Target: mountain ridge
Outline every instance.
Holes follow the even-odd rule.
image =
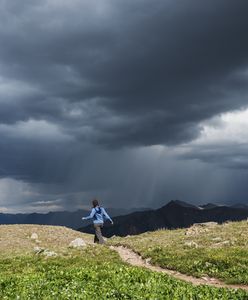
[[[104,230],[105,236],[118,235],[122,235],[137,234],[146,231],[152,231],[161,228],[171,228],[186,227],[191,225],[196,222],[212,221],[223,222],[229,220],[242,220],[248,217],[248,206],[245,204],[240,204],[228,206],[222,205],[222,206],[212,203],[197,206],[180,200],[172,200],[163,206],[155,209],[143,208],[132,208],[128,209],[122,208],[105,208],[109,214],[115,220],[115,225],[111,227],[107,225]],[[89,226],[91,222],[89,221],[83,223],[81,218],[89,214],[89,210],[85,210],[81,209],[73,212],[65,211],[43,213],[35,213],[25,214],[21,213],[15,214],[10,214],[0,213],[0,224],[28,224],[51,225],[55,225],[66,226],[73,229],[85,230],[88,232],[93,233],[91,226]]]
[[[77,229],[83,225],[81,218],[89,214],[89,210],[80,209],[75,211],[59,211],[44,213],[37,213],[35,212],[27,214],[23,213],[12,214],[6,213],[0,213],[0,224],[4,224],[8,225],[13,224],[28,224],[51,225],[65,226],[73,229]],[[131,212],[136,210],[136,208],[125,209],[123,208],[107,208],[108,213],[112,216],[119,216],[124,214],[128,214]],[[147,210],[149,209],[144,207],[140,210]],[[90,221],[87,221],[83,224],[90,224]]]
[[[240,221],[248,218],[248,210],[240,208],[235,208],[227,206],[217,206],[210,209],[201,209],[198,207],[184,205],[178,201],[170,201],[170,202],[158,209],[141,212],[134,212],[130,214],[113,218],[114,225],[107,224],[104,226],[103,233],[106,237],[110,237],[114,235],[120,236],[133,235],[155,230],[163,228],[172,229],[189,227],[195,223],[202,223],[212,221],[219,223],[222,223],[226,221]],[[78,229],[79,231],[87,233],[93,233],[95,229],[90,225]]]

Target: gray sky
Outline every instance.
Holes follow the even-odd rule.
[[[193,203],[215,202],[220,203],[247,202],[248,134],[248,59],[247,18],[248,4],[247,0],[211,0],[207,1],[191,0],[153,0],[73,0],[69,1],[57,0],[0,0],[0,211],[15,212],[45,211],[88,207],[92,197],[99,197],[106,206],[123,207],[133,207],[144,206],[157,207],[175,198]]]

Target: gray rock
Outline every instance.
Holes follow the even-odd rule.
[[[204,222],[202,223],[197,223],[193,224],[193,226],[208,227],[210,227],[218,225],[218,223],[216,222]]]
[[[42,254],[40,253],[44,252],[45,249],[37,246],[33,248],[33,251],[37,254]]]
[[[196,242],[192,241],[188,241],[190,242],[185,242],[185,244],[183,245],[194,248],[198,248],[199,246]]]
[[[201,277],[203,280],[208,281],[209,281],[209,277],[203,276],[205,277]]]
[[[38,240],[38,234],[36,233],[32,233],[31,237],[29,238],[32,240]]]
[[[195,235],[207,232],[209,232],[211,227],[218,225],[218,223],[214,222],[207,222],[203,223],[197,223],[193,224],[190,228],[186,229],[185,234],[186,235]]]
[[[53,251],[51,251],[47,249],[43,252],[43,254],[44,256],[49,257],[56,257],[57,255],[57,253]]]
[[[216,237],[212,239],[212,241],[217,242],[223,241],[222,240],[222,238],[220,237]]]
[[[74,248],[82,248],[87,246],[87,245],[84,240],[80,238],[76,238],[76,239],[70,242],[69,247]]]
[[[151,261],[151,258],[146,258],[145,261],[146,264],[149,265]]]
[[[217,248],[226,246],[230,246],[232,244],[231,241],[227,240],[220,242],[213,245],[213,247]]]

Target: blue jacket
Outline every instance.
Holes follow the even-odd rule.
[[[98,207],[92,208],[90,215],[81,219],[85,220],[92,219],[94,224],[99,224],[104,223],[104,219],[107,219],[111,221],[112,223],[112,220],[107,213],[103,207],[97,206]]]

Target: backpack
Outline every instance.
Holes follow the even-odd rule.
[[[94,208],[95,210],[95,214],[93,218],[96,220],[97,220],[96,214],[101,214],[102,212],[102,211],[101,207],[97,207],[99,208]]]

